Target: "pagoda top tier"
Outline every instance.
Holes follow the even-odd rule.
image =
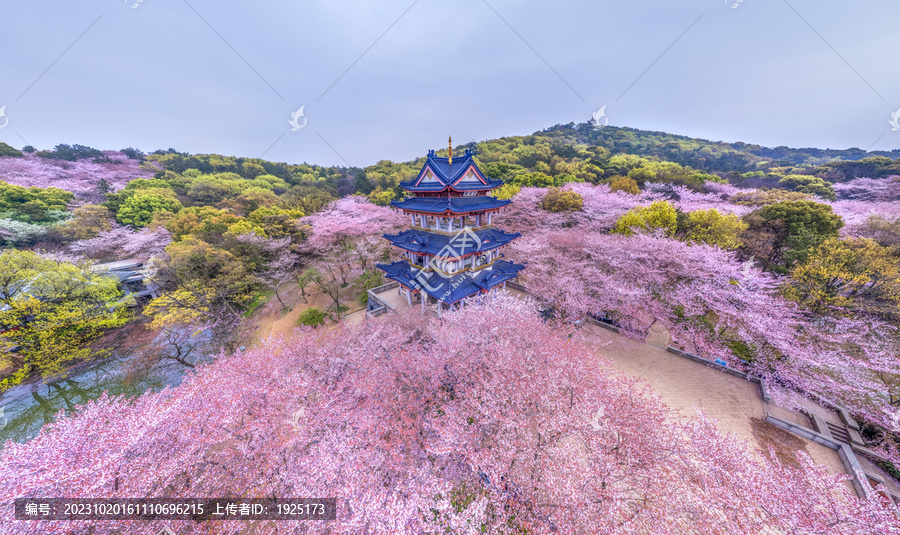
[[[488,191],[498,188],[503,185],[503,180],[487,178],[475,164],[471,151],[467,148],[462,157],[449,158],[436,156],[434,150],[429,151],[425,164],[415,179],[399,183],[400,187],[411,192],[457,192]]]

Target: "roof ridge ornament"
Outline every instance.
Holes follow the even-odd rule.
[[[453,161],[452,144],[452,136],[448,136],[448,165],[452,165]]]

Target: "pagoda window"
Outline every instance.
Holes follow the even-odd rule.
[[[468,197],[469,196],[476,196],[478,192],[474,191],[466,191],[462,193],[462,196]]]

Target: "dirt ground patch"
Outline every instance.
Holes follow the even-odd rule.
[[[801,451],[809,455],[805,441],[796,435],[780,428],[759,418],[751,417],[750,421],[752,433],[761,451],[767,453],[771,447],[780,463],[797,468],[802,468],[796,457],[796,452]]]
[[[296,284],[292,284],[280,290],[285,307],[273,295],[254,315],[255,330],[249,343],[250,347],[258,346],[264,339],[274,335],[288,338],[292,336],[299,316],[303,311],[311,307],[326,309],[334,303],[329,296],[310,283],[306,288],[306,302]],[[349,289],[347,295],[342,297],[342,305],[349,308],[344,313],[345,317],[365,308],[351,293],[356,293]]]

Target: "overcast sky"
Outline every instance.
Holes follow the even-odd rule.
[[[603,105],[610,124],[719,140],[799,147],[900,149],[900,133],[888,123],[900,104],[900,2],[816,0],[531,1],[527,0],[358,0],[239,2],[196,0],[0,1],[0,107],[5,105],[0,140],[17,147],[80,143],[102,149],[140,148],[145,151],[171,147],[183,151],[257,157],[286,162],[365,166],[382,159],[405,161],[445,145],[449,133],[457,143],[530,133],[558,123],[584,122]],[[288,121],[304,106],[295,131]]]

